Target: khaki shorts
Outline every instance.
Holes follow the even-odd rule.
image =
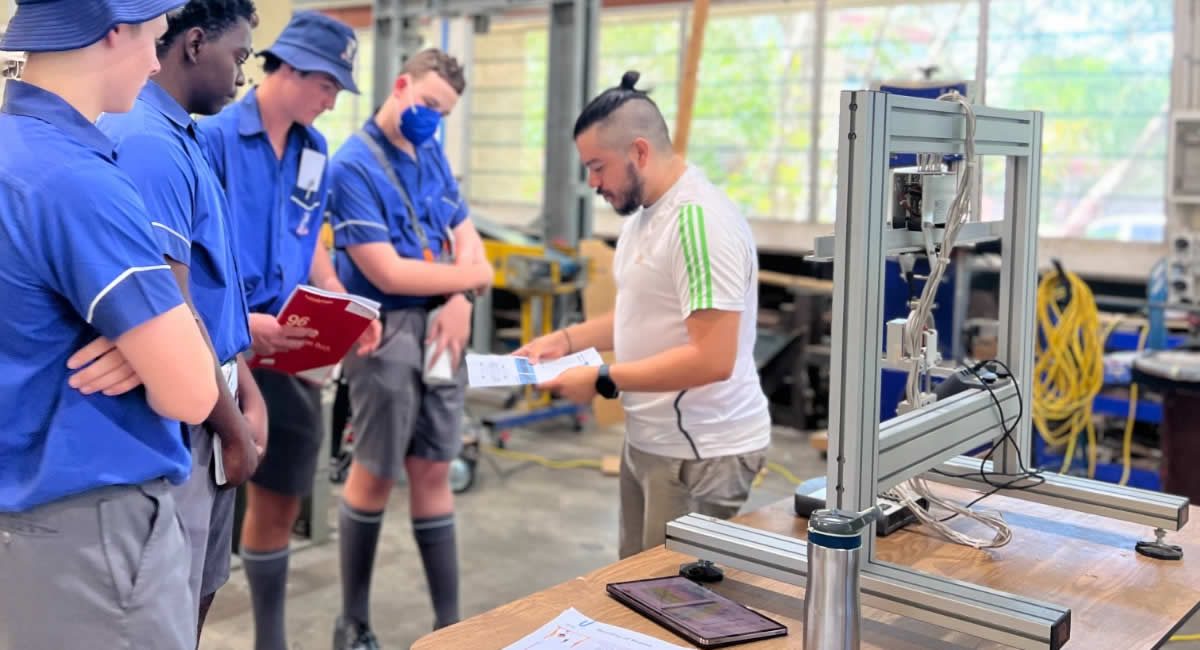
[[[766,449],[745,454],[693,460],[664,457],[641,451],[625,443],[620,470],[620,527],[619,550],[622,559],[664,543],[666,523],[689,513],[697,513],[723,519],[734,517],[748,498],[753,481],[765,463]]]

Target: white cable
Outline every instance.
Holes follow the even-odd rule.
[[[956,195],[949,209],[940,254],[930,261],[930,273],[917,304],[910,314],[905,330],[909,352],[915,357],[919,356],[924,330],[932,322],[932,310],[936,291],[950,262],[950,255],[962,227],[970,218],[970,179],[976,162],[975,153],[975,142],[976,119],[972,106],[957,91],[941,95],[938,100],[955,101],[962,106],[966,115],[965,168],[959,177]],[[918,358],[914,358],[914,363],[909,371],[906,383],[906,398],[913,407],[919,405],[920,384],[919,379],[924,366]]]
[[[973,511],[951,501],[940,498],[933,493],[923,479],[914,478],[897,486],[891,492],[890,496],[908,507],[919,520],[945,539],[958,544],[979,549],[1003,547],[1012,540],[1012,531],[999,512],[991,512]],[[917,501],[923,498],[930,504],[977,522],[996,532],[991,539],[976,538],[952,528],[921,506]]]
[[[963,107],[966,123],[964,168],[960,174],[955,198],[949,209],[940,250],[935,258],[930,259],[930,272],[917,303],[910,314],[905,327],[908,350],[913,357],[906,381],[906,399],[915,408],[920,405],[920,378],[924,369],[924,355],[920,353],[925,328],[932,324],[932,310],[936,291],[950,263],[950,256],[962,227],[970,218],[970,181],[976,164],[975,147],[976,118],[972,106],[959,94],[953,91],[937,98],[946,101],[955,101]],[[934,495],[923,479],[913,478],[895,487],[891,492],[894,498],[910,509],[918,519],[942,537],[952,542],[979,549],[1001,547],[1012,539],[1012,531],[999,513],[977,512]],[[995,535],[990,540],[973,537],[952,528],[921,506],[917,501],[923,498],[930,504],[975,521],[995,531]]]

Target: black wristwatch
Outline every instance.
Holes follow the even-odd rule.
[[[607,399],[614,399],[618,397],[620,392],[617,386],[610,376],[609,366],[606,364],[599,367],[598,375],[596,380],[595,387],[598,394]]]

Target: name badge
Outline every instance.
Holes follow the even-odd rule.
[[[297,188],[304,192],[308,198],[320,188],[326,160],[326,156],[318,151],[306,148],[302,152],[297,179]]]
[[[305,236],[310,232],[310,224],[312,213],[320,203],[313,200],[313,196],[320,188],[326,160],[326,156],[318,151],[306,148],[302,151],[295,190],[290,200],[300,206],[304,212],[301,220],[296,229],[296,235]]]

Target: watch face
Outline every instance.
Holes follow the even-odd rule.
[[[598,393],[605,398],[610,399],[616,398],[619,392],[615,384],[609,375],[607,366],[601,368],[597,378],[596,387]]]

